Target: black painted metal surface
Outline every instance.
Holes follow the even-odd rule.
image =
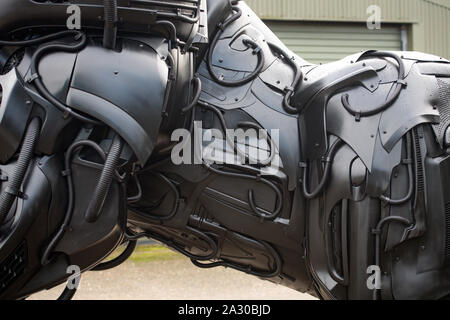
[[[119,244],[145,237],[160,241],[190,258],[198,268],[229,267],[326,299],[442,299],[450,295],[450,233],[449,90],[450,61],[430,55],[412,52],[362,52],[333,63],[316,66],[291,53],[244,2],[220,0],[118,1],[118,6],[109,8],[118,14],[116,46],[104,48],[101,41],[103,3],[99,0],[75,0],[58,3],[33,0],[6,0],[0,6],[0,168],[1,192],[14,196],[14,203],[0,228],[0,265],[12,271],[11,263],[20,260],[14,278],[0,273],[4,286],[0,291],[0,298],[21,298],[67,280],[66,266],[77,264],[84,273],[102,262]],[[9,189],[9,178],[16,169],[16,156],[31,117],[42,119],[41,133],[20,191]],[[125,143],[110,185],[98,187],[112,139],[118,134]],[[79,32],[51,34],[64,29],[67,5],[79,5],[86,16]],[[109,191],[96,221],[86,221],[83,217],[96,187]],[[240,141],[226,136],[227,131],[241,129],[268,130]],[[181,145],[171,139],[179,128],[195,135]],[[214,144],[222,147],[218,153],[206,153],[210,141],[200,139],[214,129]],[[251,162],[250,150],[268,154],[269,161]],[[381,282],[372,289],[369,269],[379,273]],[[209,162],[224,154],[241,162]],[[181,150],[185,163],[175,163],[172,156]],[[188,141],[199,145],[183,148]],[[15,14],[20,4],[22,15]]]

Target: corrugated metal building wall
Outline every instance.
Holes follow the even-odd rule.
[[[391,38],[401,36],[400,27],[404,27],[407,33],[407,49],[432,53],[450,59],[450,41],[449,37],[450,27],[450,0],[246,0],[247,4],[274,29],[275,33],[292,32],[308,33],[308,28],[313,29],[325,23],[332,23],[340,28],[349,27],[360,33],[370,41],[370,35],[377,34],[381,36],[379,46],[386,41],[390,37],[382,38],[383,32],[391,33]],[[372,30],[369,34],[366,25],[368,17],[367,8],[372,5],[376,5],[381,8],[382,30]],[[367,48],[362,44],[361,50]],[[293,50],[297,52],[296,48],[294,43]],[[315,62],[322,62],[319,58]],[[322,28],[318,28],[322,31],[327,32]],[[325,58],[323,63],[329,59]],[[399,32],[394,31],[395,27]]]

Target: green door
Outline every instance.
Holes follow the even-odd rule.
[[[275,34],[293,51],[301,57],[306,60],[313,63],[325,63],[335,61],[363,50],[372,50],[370,49],[398,51],[402,49],[402,35],[400,26],[391,26],[384,24],[380,30],[369,30],[365,24],[337,23],[310,23],[271,21],[265,21]]]

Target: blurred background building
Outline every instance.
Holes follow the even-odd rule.
[[[426,52],[450,59],[450,0],[246,0],[247,4],[256,12],[283,41],[292,50],[306,60],[316,63],[324,63],[333,61],[362,50],[374,49],[385,50],[409,50]],[[367,20],[373,18],[377,7],[381,16],[381,29],[372,30],[367,27]]]

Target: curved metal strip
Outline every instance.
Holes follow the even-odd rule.
[[[109,126],[123,138],[130,146],[138,157],[139,162],[143,165],[146,163],[154,148],[154,143],[136,120],[119,107],[99,97],[77,89],[71,88],[68,93],[67,100],[67,104],[77,110],[85,113],[102,121]]]

